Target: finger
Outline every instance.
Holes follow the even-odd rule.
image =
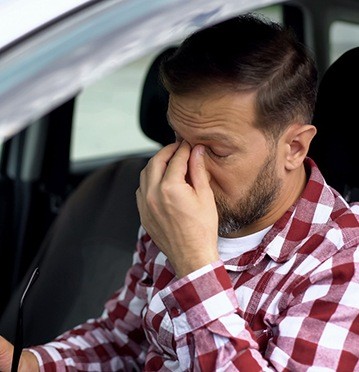
[[[192,149],[189,164],[189,172],[191,180],[193,186],[196,191],[201,191],[210,189],[211,190],[209,182],[210,180],[210,176],[206,169],[204,155],[205,149],[203,145],[197,145]]]
[[[165,173],[163,177],[163,181],[174,182],[185,182],[185,178],[188,170],[188,162],[190,155],[191,151],[191,147],[188,142],[182,140],[182,142],[178,149],[172,157],[169,162]]]
[[[181,143],[177,142],[167,146],[163,148],[154,155],[149,161],[145,168],[141,171],[140,178],[140,186],[144,193],[148,188],[149,184],[156,184],[160,183],[166,171],[168,164]]]
[[[154,163],[159,164],[163,164],[164,166],[168,166],[167,165],[173,156],[180,146],[182,142],[175,142],[164,147],[155,154],[150,160],[149,164],[151,165]]]
[[[141,189],[142,188],[138,187],[135,193],[137,208],[140,209],[142,201],[142,196]]]
[[[143,196],[139,187],[136,192],[136,202],[138,211],[140,218],[141,224],[143,224],[144,204],[143,206]]]

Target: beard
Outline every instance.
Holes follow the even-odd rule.
[[[235,203],[234,207],[231,207],[228,199],[222,194],[215,195],[215,199],[218,213],[219,220],[218,235],[224,237],[228,237],[229,235],[238,231],[242,228],[251,224],[267,214],[271,206],[276,199],[281,189],[282,185],[281,179],[277,176],[275,168],[276,158],[276,153],[272,152],[266,159],[257,176],[253,183],[245,194]]]

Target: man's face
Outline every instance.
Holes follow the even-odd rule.
[[[170,95],[168,111],[168,120],[176,134],[177,141],[186,140],[192,147],[200,143],[206,147],[205,162],[207,171],[210,175],[210,184],[215,196],[219,218],[219,235],[229,237],[240,236],[239,230],[250,225],[264,217],[268,214],[281,189],[281,180],[278,175],[276,161],[276,147],[271,141],[267,141],[263,133],[254,126],[254,93],[217,93],[204,96],[197,95],[185,96]]]

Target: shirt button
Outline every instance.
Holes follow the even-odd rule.
[[[171,315],[172,317],[176,317],[180,315],[180,310],[177,308],[173,307],[171,310]]]

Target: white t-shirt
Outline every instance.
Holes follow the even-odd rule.
[[[228,260],[234,257],[238,257],[244,253],[252,250],[256,248],[261,241],[265,235],[271,228],[273,226],[269,226],[269,227],[250,235],[242,237],[236,238],[228,238],[218,237],[218,249],[220,257],[224,261]]]

